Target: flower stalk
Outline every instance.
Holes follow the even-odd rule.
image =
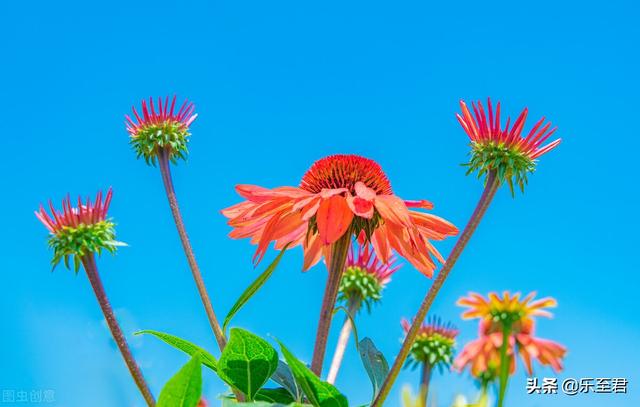
[[[133,379],[145,400],[148,406],[155,406],[155,400],[144,378],[140,369],[133,356],[122,331],[116,319],[115,315],[108,299],[99,275],[95,259],[94,253],[89,253],[82,257],[81,261],[95,294],[112,335],[121,353]]]
[[[227,341],[215,313],[208,293],[187,234],[177,200],[172,180],[170,168],[170,162],[171,152],[167,146],[159,150],[157,157],[160,169],[169,204],[183,248],[200,296],[206,312],[207,317],[215,336],[218,345],[221,351],[224,349]]]
[[[327,283],[325,289],[318,325],[311,369],[319,378],[321,375],[333,313],[339,291],[340,282],[345,268],[348,252],[351,242],[351,233],[344,233],[343,236],[332,245],[329,262]]]
[[[349,315],[346,317],[340,333],[332,361],[327,378],[327,383],[334,384],[341,366],[345,352],[353,327],[351,321],[353,319],[360,308],[362,300],[359,297],[355,296],[350,298],[347,307]]]
[[[484,190],[478,203],[470,219],[447,259],[445,264],[430,288],[422,303],[409,331],[406,336],[399,353],[394,362],[392,367],[371,407],[380,407],[388,396],[393,385],[402,367],[410,352],[416,337],[429,309],[453,267],[472,236],[489,206],[499,186],[499,180],[496,176],[496,172],[493,170],[488,173]]]
[[[499,407],[503,407],[509,376],[509,365],[510,367],[508,352],[510,342],[510,338],[512,329],[509,323],[503,323],[502,342],[500,352],[500,361],[499,384],[498,400],[497,405]]]
[[[428,397],[430,380],[431,380],[432,367],[430,363],[426,362],[422,364],[421,380],[420,385],[420,396],[422,401],[422,405],[427,406]]]

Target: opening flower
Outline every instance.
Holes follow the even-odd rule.
[[[377,258],[370,245],[365,243],[357,245],[357,254],[354,245],[350,246],[344,273],[341,280],[339,290],[339,299],[347,303],[354,300],[358,305],[364,303],[369,311],[374,303],[380,301],[382,292],[386,285],[391,279],[391,275],[397,271],[401,266],[395,264],[397,259],[392,254],[388,263],[384,263]]]
[[[484,109],[481,102],[472,103],[473,116],[464,101],[460,101],[462,113],[456,115],[458,120],[471,140],[472,151],[467,174],[477,171],[480,178],[490,171],[495,170],[500,182],[507,182],[513,194],[515,184],[519,186],[522,191],[527,182],[527,175],[535,170],[538,158],[556,147],[560,144],[560,139],[544,144],[558,128],[551,128],[551,123],[544,124],[544,117],[539,120],[524,138],[522,134],[528,112],[528,108],[524,109],[510,128],[510,117],[503,129],[500,122],[501,108],[499,101],[494,114],[491,100],[487,99],[488,113]]]
[[[501,295],[494,292],[490,293],[487,298],[475,293],[470,293],[468,297],[462,298],[457,302],[458,305],[470,308],[461,315],[465,319],[480,318],[484,327],[484,333],[502,332],[502,328],[508,323],[511,331],[517,333],[533,324],[533,317],[538,316],[550,317],[553,315],[546,308],[554,307],[558,305],[555,299],[549,297],[533,301],[536,293],[532,292],[520,300],[520,293],[511,294],[507,290]]]
[[[467,365],[471,366],[471,371],[473,375],[478,377],[485,372],[497,370],[500,363],[500,351],[503,341],[503,335],[505,328],[509,334],[509,340],[507,354],[511,364],[510,371],[515,371],[514,348],[523,360],[528,374],[533,374],[532,360],[536,360],[543,365],[549,365],[557,372],[562,369],[562,360],[566,353],[566,348],[555,342],[535,337],[534,332],[535,322],[533,317],[538,316],[552,317],[552,314],[544,308],[556,306],[556,301],[552,298],[545,298],[534,301],[535,293],[531,293],[521,300],[519,292],[513,295],[506,291],[501,296],[495,293],[490,293],[487,299],[473,292],[457,303],[470,309],[463,313],[464,319],[475,318],[480,318],[480,337],[465,346],[455,363],[455,367],[461,370]]]
[[[438,366],[442,369],[444,367],[449,367],[453,360],[455,341],[458,331],[451,323],[443,323],[440,318],[430,318],[420,328],[418,334],[411,348],[410,358],[407,361],[407,365],[415,368],[420,364],[427,364],[432,368]],[[403,319],[401,322],[405,335],[410,330],[411,324],[407,319]]]
[[[290,243],[290,247],[302,245],[304,249],[304,271],[318,262],[323,254],[329,259],[331,246],[347,233],[371,242],[378,258],[386,265],[390,262],[393,250],[404,257],[423,273],[431,277],[436,266],[432,256],[440,262],[445,261],[429,241],[440,240],[459,232],[450,222],[431,214],[417,211],[408,208],[432,209],[432,204],[426,201],[405,201],[393,194],[390,183],[380,167],[375,161],[355,155],[333,155],[317,161],[303,177],[299,187],[282,187],[271,189],[250,185],[237,185],[237,192],[247,200],[222,211],[234,229],[229,236],[233,238],[250,238],[253,243],[258,245],[253,261],[259,263],[272,240],[278,250]]]
[[[175,113],[176,95],[170,100],[167,95],[163,102],[162,98],[157,98],[157,107],[151,97],[148,104],[143,100],[141,109],[142,115],[139,115],[135,107],[131,108],[135,120],[125,114],[125,125],[131,137],[130,141],[139,158],[143,156],[147,164],[155,164],[157,156],[162,149],[167,151],[171,162],[175,163],[179,159],[185,159],[188,152],[187,147],[188,140],[190,136],[189,127],[197,117],[194,104],[185,100],[180,108]]]
[[[78,271],[81,263],[82,257],[90,253],[101,254],[103,249],[115,254],[117,247],[124,244],[115,240],[115,234],[114,223],[107,219],[107,213],[112,196],[112,190],[109,189],[103,202],[102,192],[98,192],[94,202],[89,198],[83,203],[82,199],[78,197],[77,206],[73,207],[69,195],[62,202],[62,213],[56,210],[49,200],[50,215],[42,205],[35,213],[36,216],[50,232],[49,247],[53,249],[54,255],[52,262],[54,268],[63,260],[66,267],[71,270],[70,260],[73,260],[74,270]]]

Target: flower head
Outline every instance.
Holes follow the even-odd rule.
[[[364,303],[369,311],[372,305],[380,300],[382,291],[391,279],[391,275],[399,269],[401,265],[395,265],[397,258],[393,255],[389,258],[389,263],[383,263],[376,257],[374,252],[369,244],[358,244],[357,254],[354,245],[350,246],[344,273],[341,280],[339,290],[340,300],[347,302],[354,300],[360,303]]]
[[[467,174],[478,171],[478,178],[491,171],[496,171],[499,181],[508,183],[513,193],[514,185],[518,185],[522,191],[527,181],[527,175],[535,170],[538,158],[556,147],[560,144],[560,139],[544,144],[557,128],[550,129],[551,123],[544,124],[544,117],[538,121],[524,138],[522,133],[528,112],[528,108],[524,109],[510,128],[510,118],[507,118],[505,127],[501,128],[500,117],[500,103],[498,102],[494,116],[492,104],[489,98],[487,102],[488,114],[484,109],[481,102],[472,103],[473,116],[464,101],[460,102],[462,113],[456,115],[458,120],[471,140],[472,149],[470,162],[466,164],[469,168]]]
[[[444,323],[438,318],[431,318],[419,328],[419,332],[411,348],[410,358],[406,363],[415,367],[420,364],[428,363],[432,367],[447,367],[452,363],[455,344],[455,339],[458,334],[458,330],[450,323]],[[400,322],[406,335],[410,329],[411,325],[408,320],[404,319]]]
[[[102,191],[98,193],[94,202],[89,198],[83,203],[82,199],[78,197],[77,206],[73,208],[69,195],[62,202],[62,212],[57,211],[49,200],[50,215],[42,205],[35,213],[36,217],[43,223],[50,233],[48,244],[54,251],[52,262],[53,267],[63,260],[66,267],[70,269],[70,260],[73,260],[74,268],[77,273],[83,256],[92,253],[100,254],[103,249],[111,253],[115,253],[117,246],[124,245],[120,242],[115,241],[114,223],[107,219],[107,213],[112,196],[112,190],[109,189],[103,202]]]
[[[142,115],[139,115],[135,107],[132,107],[134,119],[125,114],[125,124],[131,138],[130,142],[139,157],[143,157],[147,163],[154,164],[159,153],[163,150],[167,152],[170,159],[174,163],[179,159],[186,159],[188,139],[190,135],[189,127],[196,118],[194,104],[185,100],[180,108],[175,113],[176,101],[176,95],[170,100],[166,97],[163,104],[162,98],[157,98],[157,106],[154,105],[153,99],[149,97],[149,103],[143,100],[141,109]]]
[[[533,321],[532,317],[539,316],[550,317],[553,315],[545,308],[554,307],[558,304],[555,299],[549,297],[533,301],[536,293],[532,292],[522,299],[520,293],[512,294],[506,290],[502,295],[494,292],[490,293],[487,298],[475,293],[470,293],[468,297],[462,298],[457,302],[458,305],[470,308],[461,315],[465,319],[480,318],[482,325],[486,327],[486,333],[501,332],[504,325],[508,325],[510,330],[514,332],[518,332],[532,325]]]
[[[432,256],[441,262],[445,261],[429,241],[442,239],[457,233],[457,229],[451,223],[434,215],[409,209],[414,208],[431,209],[433,205],[426,201],[405,201],[393,194],[390,183],[380,167],[375,161],[354,155],[333,155],[317,161],[303,177],[299,187],[282,187],[271,189],[250,185],[238,185],[235,190],[247,200],[222,211],[233,228],[231,238],[250,238],[258,246],[253,260],[257,263],[261,260],[272,240],[278,250],[290,243],[289,247],[304,245],[304,271],[318,262],[323,254],[328,257],[333,244],[346,234],[371,242],[378,258],[387,265],[390,261],[393,249],[427,276],[431,276],[436,266]]]
[[[487,299],[474,293],[458,301],[459,305],[470,307],[467,311],[463,313],[463,318],[477,318],[481,320],[479,328],[479,338],[467,344],[453,364],[459,371],[467,366],[471,366],[471,373],[475,376],[481,378],[485,375],[495,376],[500,364],[500,350],[503,342],[504,330],[507,329],[509,341],[507,351],[511,372],[515,371],[516,363],[514,356],[517,352],[523,361],[528,374],[532,374],[532,360],[536,360],[543,365],[549,365],[557,372],[562,369],[562,360],[566,353],[566,348],[555,342],[535,337],[534,332],[535,322],[533,317],[538,316],[552,317],[545,308],[556,306],[556,301],[551,298],[545,298],[533,301],[535,293],[531,293],[521,300],[518,293],[512,295],[508,292],[504,292],[502,296],[491,292]]]

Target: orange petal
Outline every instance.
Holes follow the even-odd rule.
[[[369,201],[357,196],[354,197],[350,195],[346,197],[347,203],[354,214],[367,219],[371,219],[374,214],[374,206],[372,201]]]
[[[311,267],[319,262],[322,256],[322,248],[323,246],[321,241],[317,234],[309,236],[308,240],[304,246],[304,252],[303,271],[307,270]]]
[[[316,219],[320,238],[325,245],[329,245],[337,241],[348,229],[353,219],[354,214],[349,207],[345,198],[339,195],[335,195],[322,201],[316,213]]]
[[[384,220],[392,222],[398,225],[407,226],[407,227],[412,226],[412,224],[407,207],[401,199],[393,195],[378,195],[375,200],[375,207],[378,211]]]

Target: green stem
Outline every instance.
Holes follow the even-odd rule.
[[[328,276],[319,319],[313,356],[311,370],[319,377],[321,376],[323,363],[326,351],[327,342],[334,309],[339,289],[340,282],[343,275],[349,247],[351,243],[351,233],[347,232],[337,241],[333,245],[331,249],[331,254],[330,263],[328,267]]]
[[[499,186],[499,182],[494,171],[491,171],[488,175],[483,193],[472,215],[465,228],[448,257],[445,264],[430,288],[422,303],[410,329],[406,336],[399,353],[394,362],[392,367],[371,407],[381,407],[391,390],[393,384],[397,378],[404,363],[409,354],[420,327],[424,320],[435,298],[466,245],[475,231],[493,198]]]
[[[155,400],[127,343],[124,335],[118,323],[105,291],[98,272],[94,254],[86,254],[82,259],[82,263],[111,333],[135,383],[140,391],[148,406],[155,406]]]
[[[420,387],[420,395],[422,402],[422,406],[427,407],[429,387],[431,377],[432,369],[431,365],[427,362],[424,362],[422,368]]]
[[[157,154],[163,181],[170,207],[178,232],[185,254],[208,318],[210,324],[215,336],[218,345],[221,352],[226,344],[226,338],[222,330],[215,313],[202,276],[186,231],[173,185],[170,169],[169,160],[170,151],[163,149]]]
[[[352,328],[351,319],[352,317],[355,321],[355,316],[362,302],[359,296],[354,296],[349,299],[347,308],[351,318],[348,315],[345,319],[336,347],[330,368],[327,378],[328,383],[334,384],[338,374],[350,336]]]
[[[499,387],[499,391],[497,405],[499,407],[503,406],[506,393],[509,376],[510,362],[508,354],[509,343],[511,332],[511,326],[508,324],[504,324],[503,329],[503,333],[502,344],[500,350],[500,364]]]

